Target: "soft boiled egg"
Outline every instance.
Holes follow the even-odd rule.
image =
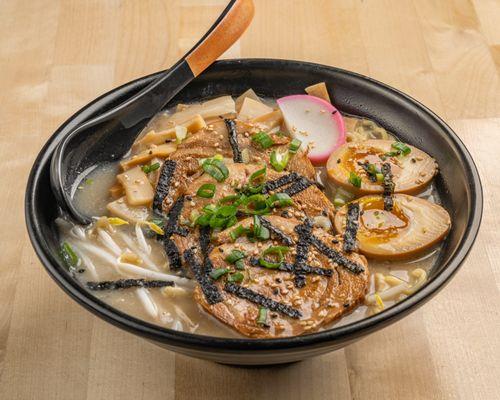
[[[379,195],[368,195],[355,200],[360,206],[359,226],[357,236],[359,251],[368,257],[383,259],[400,259],[410,257],[423,251],[442,240],[451,228],[451,222],[449,214],[443,207],[420,198],[402,194],[395,194],[393,198],[394,204],[392,211],[385,211],[383,197]],[[334,220],[334,225],[337,232],[341,233],[345,230],[347,205],[338,210]]]
[[[328,178],[334,183],[358,194],[383,193],[381,170],[382,164],[386,163],[390,164],[396,193],[416,194],[420,192],[427,186],[438,171],[438,167],[434,159],[424,152],[410,145],[392,140],[368,140],[364,142],[346,143],[331,154],[326,165]],[[353,174],[361,179],[353,182]],[[367,173],[367,166],[373,173]]]

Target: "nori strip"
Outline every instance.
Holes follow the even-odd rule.
[[[243,163],[242,157],[237,138],[236,125],[236,121],[233,119],[224,119],[224,121],[228,131],[229,142],[231,146],[233,154],[233,161],[236,163]]]
[[[285,193],[292,197],[297,194],[308,188],[310,186],[314,184],[315,183],[306,178],[302,176],[299,179],[285,189],[280,192]]]
[[[194,252],[194,248],[190,248],[184,252],[184,260],[190,267],[193,272],[196,279],[208,303],[211,305],[221,302],[223,300],[222,296],[217,287],[210,278],[208,274],[207,267],[207,263],[203,266],[198,260]]]
[[[364,163],[360,162],[358,162],[358,165],[361,166],[368,176],[369,180],[374,183],[377,182],[376,174],[372,173],[374,172],[369,169],[370,162],[366,161]]]
[[[209,251],[210,253],[211,235],[211,228],[208,226],[200,226],[199,229],[199,240],[201,252],[203,256],[204,257],[208,257]]]
[[[164,231],[166,237],[170,237],[174,233],[184,237],[190,232],[184,227],[178,227],[178,220],[181,212],[184,205],[184,196],[180,196],[175,202],[168,213]]]
[[[178,270],[182,267],[182,263],[180,253],[176,245],[172,239],[168,237],[164,237],[163,243],[166,255],[169,261],[169,265],[170,269],[174,270]]]
[[[111,281],[91,282],[87,282],[87,287],[91,290],[109,290],[126,289],[134,287],[155,288],[170,286],[174,286],[174,282],[172,281],[157,280],[135,279],[118,279],[120,280]]]
[[[307,218],[304,223],[295,227],[295,231],[296,231],[299,237],[298,242],[296,246],[296,254],[293,266],[295,277],[294,282],[296,287],[300,288],[305,285],[305,275],[299,272],[305,269],[306,263],[308,256],[310,245],[310,239],[312,235],[312,228],[313,224],[311,219]]]
[[[255,304],[259,305],[272,311],[279,312],[294,319],[298,319],[302,317],[302,313],[298,310],[285,304],[275,301],[265,296],[254,291],[244,287],[231,282],[227,282],[224,288],[227,292],[235,295],[236,296],[249,301]]]
[[[293,172],[286,175],[284,175],[279,178],[275,180],[266,182],[262,191],[264,194],[286,185],[290,184],[294,182],[300,177],[296,172]]]
[[[391,169],[391,165],[388,163],[383,163],[381,169],[384,178],[383,181],[383,188],[384,210],[389,211],[393,210],[393,195],[395,187],[393,180],[393,175]]]
[[[176,167],[176,161],[172,160],[166,160],[160,173],[153,201],[153,205],[152,207],[154,212],[159,215],[163,215],[162,205],[165,198],[168,195],[171,183]]]
[[[351,252],[357,249],[356,237],[359,225],[359,218],[360,210],[359,203],[349,203],[347,207],[347,215],[346,228],[344,232],[343,239],[343,250],[347,252]]]
[[[260,220],[262,225],[263,226],[269,230],[274,236],[288,246],[292,246],[294,243],[293,239],[278,228],[272,225],[267,219],[263,217],[259,217]]]
[[[301,267],[297,268],[291,263],[282,263],[276,270],[293,273],[306,274],[325,276],[329,277],[333,275],[334,270],[325,268],[318,267],[314,267],[306,264]],[[260,267],[258,258],[253,257],[250,260],[251,265],[255,266]]]
[[[358,274],[364,271],[364,268],[360,265],[350,260],[336,250],[329,247],[317,237],[311,234],[310,239],[310,243],[315,246],[318,250],[329,258],[334,262],[343,267],[356,274]]]

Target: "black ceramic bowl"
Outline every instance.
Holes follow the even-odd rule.
[[[340,111],[373,119],[403,140],[424,150],[436,159],[441,169],[436,181],[441,198],[453,221],[452,228],[428,281],[421,290],[394,306],[374,316],[341,327],[303,336],[280,339],[230,339],[204,336],[169,330],[126,315],[97,299],[68,274],[57,256],[58,236],[54,222],[59,210],[49,184],[49,170],[51,155],[59,140],[78,124],[118,104],[150,83],[157,75],[151,75],[126,84],[102,96],[80,110],[62,125],[47,142],[36,159],[28,181],[25,203],[27,227],[35,250],[49,274],[73,299],[98,316],[117,326],[173,351],[192,356],[225,363],[238,364],[274,364],[295,361],[338,349],[398,320],[421,306],[439,291],[455,274],[471,249],[479,228],[482,211],[482,190],[477,170],[469,153],[455,133],[437,116],[418,102],[398,91],[372,79],[350,72],[322,65],[284,60],[248,59],[217,62],[172,100],[172,104],[189,102],[225,94],[238,95],[250,87],[263,96],[276,97],[303,92],[306,86],[323,81],[332,89],[334,104]]]

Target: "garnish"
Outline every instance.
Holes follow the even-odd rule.
[[[295,154],[299,149],[302,143],[303,142],[296,138],[295,138],[290,142],[289,147],[289,152],[293,154]]]
[[[210,175],[219,182],[224,181],[229,175],[229,171],[223,162],[219,158],[213,157],[215,158],[210,158],[203,161],[202,166],[203,170]]]
[[[289,161],[290,157],[290,155],[288,151],[284,153],[279,153],[275,150],[273,150],[270,156],[270,162],[273,168],[278,172],[282,172],[286,167]]]
[[[227,280],[229,281],[227,282],[234,282],[239,283],[243,281],[244,280],[244,276],[243,273],[239,272],[237,272],[235,273],[230,275]]]
[[[165,233],[163,229],[162,230],[163,221],[159,220],[154,220],[150,221],[145,221],[144,224],[145,224],[154,232],[159,235],[164,235]],[[161,221],[160,225],[157,223],[155,223]],[[155,221],[157,221],[156,222],[152,222]]]
[[[402,142],[395,142],[391,144],[392,148],[396,150],[389,152],[385,152],[384,156],[392,157],[401,155],[405,156],[411,153],[411,149],[409,146]]]
[[[155,288],[170,286],[174,286],[174,281],[157,280],[135,279],[120,279],[113,281],[89,282],[86,284],[89,289],[98,291],[105,290],[109,290],[126,289],[134,287]]]
[[[115,226],[128,225],[129,223],[129,222],[120,218],[116,217],[108,217],[107,219],[110,224]]]
[[[250,175],[249,180],[249,184],[245,186],[244,191],[251,194],[254,194],[262,192],[266,178],[267,172],[267,166],[265,165],[264,167],[256,171]]]
[[[284,256],[289,250],[289,246],[270,246],[262,253],[262,257],[259,260],[259,264],[264,267],[270,269],[275,269],[279,268],[281,264],[284,260]],[[269,255],[277,257],[277,261],[266,259],[266,256],[270,256]]]
[[[341,207],[343,206],[354,198],[355,196],[341,187],[338,187],[335,194],[333,204],[337,207]]]
[[[263,307],[259,307],[258,317],[256,321],[256,322],[258,325],[262,325],[266,327],[268,327],[267,321],[268,309]]]
[[[243,209],[242,211],[247,214],[259,215],[268,214],[270,211],[267,201],[269,196],[261,194],[254,194],[248,197],[247,197],[242,201]]]
[[[242,226],[243,225],[239,225],[233,229],[229,234],[232,240],[234,241],[239,237],[243,235],[246,235],[250,230]]]
[[[264,149],[271,147],[274,143],[271,137],[265,132],[262,131],[257,133],[252,136],[252,141],[257,143]]]
[[[68,269],[72,269],[77,267],[79,260],[79,258],[72,248],[69,243],[65,242],[63,242],[61,246],[60,251],[59,253],[62,259],[62,260]]]
[[[213,269],[209,274],[209,275],[213,280],[217,280],[221,277],[229,272],[229,269],[227,268],[220,268],[216,269]]]
[[[209,183],[201,185],[197,191],[197,196],[199,197],[206,198],[210,198],[214,197],[215,192],[216,188],[215,184]]]
[[[157,162],[151,165],[143,165],[141,168],[143,172],[147,174],[156,170],[160,168],[160,163]]]
[[[292,198],[286,193],[275,193],[268,198],[267,203],[271,208],[276,207],[283,207],[290,206],[294,204]]]
[[[200,215],[196,220],[196,224],[203,226],[209,226],[212,228],[219,228],[224,229],[234,225],[237,221],[236,215],[237,211],[237,207],[232,205],[228,205],[216,206],[212,204],[203,207],[204,214]]]
[[[245,253],[239,250],[232,250],[231,252],[225,259],[228,263],[233,264],[234,264],[236,268],[241,270],[244,269],[244,263],[243,259],[247,256],[246,255]]]
[[[368,162],[369,161],[363,162],[365,163],[358,162],[358,166],[359,164],[367,174],[370,181],[375,183],[376,182],[382,182],[383,180],[383,175],[376,165]]]
[[[343,249],[344,251],[349,252],[355,251],[357,247],[356,238],[359,225],[359,218],[360,210],[359,203],[350,203],[347,207],[347,220],[343,238],[344,238]]]
[[[233,161],[236,163],[242,163],[243,161],[242,154],[239,148],[238,139],[237,141],[236,121],[232,119],[224,119],[225,124],[228,131],[229,142],[231,146],[233,154]]]
[[[252,290],[236,284],[235,283],[227,282],[224,288],[225,291],[243,299],[247,300],[268,309],[272,311],[279,312],[283,314],[292,318],[299,319],[303,314],[298,310],[285,304],[275,301],[267,297]]]
[[[385,163],[382,165],[383,183],[384,192],[383,190],[384,210],[391,211],[393,207],[393,195],[395,188],[395,184],[393,181],[393,177],[391,169],[391,165],[389,163]]]
[[[362,187],[361,186],[361,177],[356,174],[356,173],[351,171],[348,179],[349,183],[358,188]]]
[[[254,215],[253,220],[253,237],[258,240],[268,240],[270,237],[270,233],[268,229],[264,226],[262,224],[260,218],[256,215]]]

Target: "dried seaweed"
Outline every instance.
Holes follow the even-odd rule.
[[[357,250],[357,244],[356,237],[359,226],[359,218],[360,210],[359,203],[350,203],[347,207],[346,228],[344,232],[343,241],[343,250],[347,252],[351,252]]]
[[[157,288],[169,286],[174,286],[174,282],[172,281],[157,280],[135,279],[121,279],[119,280],[111,281],[91,282],[87,282],[87,287],[91,290],[101,291],[104,290],[111,290],[126,289],[136,287],[153,288]]]

